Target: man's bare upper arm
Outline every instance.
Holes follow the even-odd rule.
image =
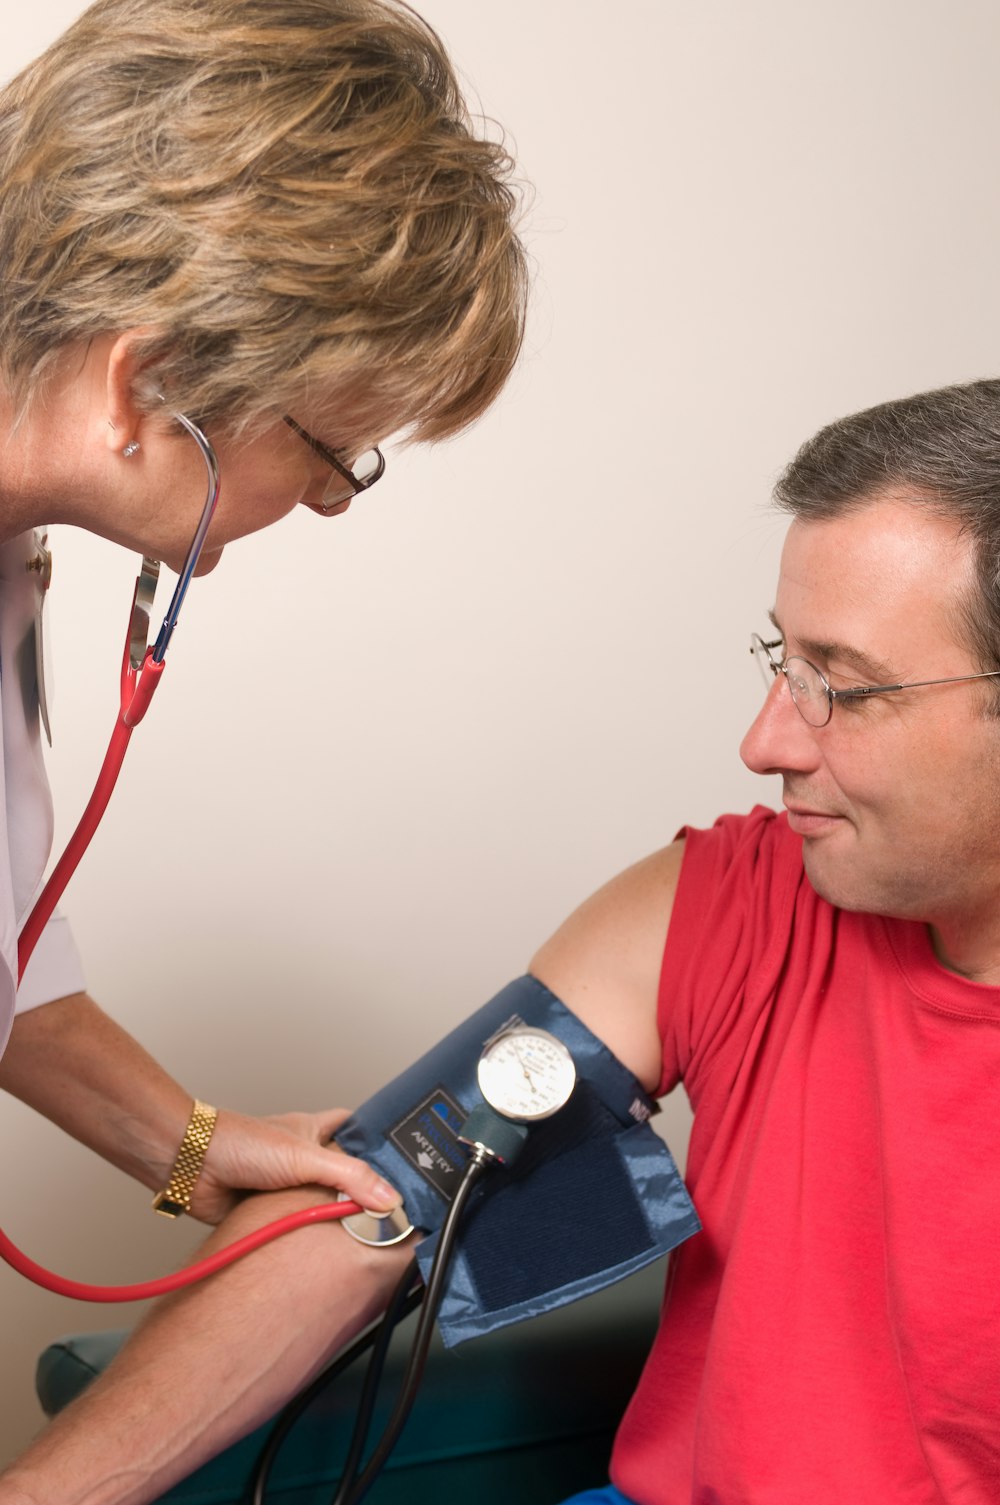
[[[657,996],[664,944],[683,854],[683,841],[678,841],[625,871],[588,899],[539,950],[528,969],[585,1022],[652,1092],[661,1075],[661,1051],[657,1023]]]

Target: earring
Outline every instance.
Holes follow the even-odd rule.
[[[123,447],[122,454],[126,458],[130,457],[139,451],[141,446],[138,440],[131,440]]]

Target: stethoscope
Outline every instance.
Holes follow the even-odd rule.
[[[172,416],[196,442],[207,471],[207,492],[201,515],[154,645],[148,646],[153,600],[160,568],[159,561],[144,556],[133,596],[121,669],[119,710],[105,757],[91,796],[79,822],[20,932],[18,947],[18,976],[20,980],[41,934],[100,824],[121,770],[132,733],[144,717],[165,669],[166,654],[217,506],[221,473],[215,450],[202,429],[188,417],[175,411]],[[0,1257],[28,1279],[52,1291],[75,1299],[106,1303],[133,1301],[165,1294],[198,1281],[296,1227],[320,1221],[337,1220],[363,1211],[355,1201],[342,1201],[296,1212],[233,1243],[221,1252],[165,1277],[131,1285],[99,1286],[64,1278],[29,1259],[0,1229]]]
[[[426,1286],[421,1285],[415,1258],[406,1267],[382,1321],[363,1335],[282,1414],[258,1462],[253,1487],[253,1502],[262,1501],[271,1465],[291,1425],[321,1387],[335,1379],[365,1348],[373,1351],[349,1453],[332,1505],[357,1505],[370,1488],[396,1442],[415,1401],[461,1220],[478,1180],[491,1165],[512,1163],[527,1132],[525,1121],[550,1115],[566,1104],[575,1082],[575,1069],[566,1047],[543,1031],[506,1030],[484,1045],[478,1076],[485,1101],[468,1116],[460,1137],[469,1149],[469,1159],[443,1225]],[[119,712],[93,793],[75,830],[21,930],[18,949],[19,981],[39,938],[98,827],[114,790],[133,731],[146,714],[165,667],[166,653],[217,506],[221,476],[214,448],[200,427],[182,413],[172,415],[197,444],[207,471],[207,491],[202,513],[157,638],[151,648],[147,645],[160,562],[145,556],[135,585],[121,670]],[[62,1277],[30,1260],[0,1229],[0,1258],[36,1284],[71,1298],[103,1303],[142,1300],[195,1283],[285,1233],[310,1223],[350,1219],[349,1232],[364,1243],[394,1242],[413,1231],[397,1232],[390,1215],[383,1224],[391,1233],[367,1235],[356,1226],[382,1220],[350,1200],[341,1200],[286,1216],[185,1269],[151,1281],[120,1286],[96,1286]],[[418,1303],[422,1308],[400,1392],[382,1438],[365,1464],[363,1460],[379,1380],[393,1328]],[[534,1086],[523,1053],[528,1037],[546,1062]],[[544,1082],[545,1101],[538,1101],[538,1082]]]

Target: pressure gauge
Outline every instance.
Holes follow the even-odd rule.
[[[523,1121],[531,1121],[548,1117],[565,1105],[574,1089],[576,1073],[572,1055],[559,1039],[545,1030],[519,1024],[498,1034],[484,1047],[478,1066],[479,1087],[488,1104],[505,1117]]]

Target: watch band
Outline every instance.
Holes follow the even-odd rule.
[[[190,1211],[192,1195],[203,1165],[217,1118],[217,1109],[195,1099],[192,1112],[165,1188],[155,1195],[152,1204],[155,1211],[172,1219]]]

